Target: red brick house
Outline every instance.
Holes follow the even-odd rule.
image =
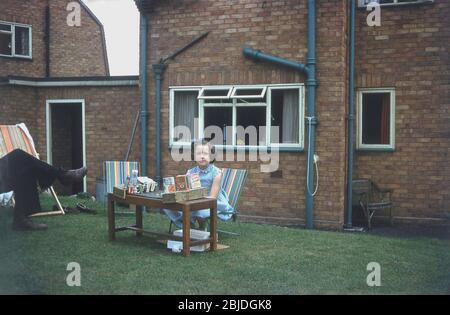
[[[450,2],[443,0],[383,0],[380,8],[380,26],[370,26],[366,0],[358,0],[354,28],[355,33],[354,86],[351,82],[351,1],[271,0],[135,0],[141,14],[141,77],[110,77],[102,27],[90,10],[79,1],[33,0],[22,1],[2,0],[0,4],[0,124],[27,123],[43,159],[62,165],[85,163],[90,170],[86,189],[94,194],[96,177],[100,175],[101,161],[109,159],[123,159],[136,113],[140,111],[148,125],[136,134],[131,160],[142,160],[150,177],[180,174],[193,164],[187,161],[175,162],[172,149],[182,150],[188,141],[177,132],[176,126],[189,126],[193,131],[191,137],[204,135],[209,126],[219,126],[223,136],[216,148],[231,151],[231,158],[216,165],[248,169],[250,174],[239,204],[240,215],[244,220],[292,225],[302,225],[340,229],[348,222],[348,196],[349,170],[353,171],[352,178],[370,178],[381,186],[394,189],[393,197],[395,222],[445,223],[450,209],[450,151],[449,72]],[[315,8],[315,59],[309,57],[308,18],[312,3]],[[243,54],[243,48],[252,48],[251,54],[263,53],[283,60],[284,64],[254,60]],[[264,158],[279,149],[276,171],[262,172]],[[66,20],[74,2],[80,4],[80,25],[70,26]],[[239,127],[256,126],[256,137],[238,134]],[[318,156],[319,177],[312,166],[312,152]],[[314,94],[314,112],[310,112],[308,98]],[[143,133],[144,144],[139,155],[139,133]],[[72,152],[83,152],[82,156],[71,156]],[[354,113],[349,110],[349,103],[354,103]]]
[[[308,173],[307,161],[311,120],[317,121],[313,152],[319,156],[318,190],[313,199],[313,226],[341,229],[347,222],[347,187],[349,180],[349,143],[353,158],[353,178],[370,178],[381,186],[394,189],[393,197],[395,222],[445,223],[450,207],[450,148],[449,75],[450,1],[396,0],[381,1],[381,26],[369,26],[368,1],[358,1],[354,23],[355,45],[354,89],[349,90],[351,43],[351,1],[263,0],[214,0],[179,1],[135,0],[141,14],[141,44],[141,70],[148,78],[140,89],[149,95],[146,104],[152,111],[148,124],[149,154],[147,158],[149,175],[154,177],[183,172],[191,163],[174,161],[171,149],[184,146],[188,142],[174,130],[179,125],[189,126],[197,135],[204,135],[204,129],[213,125],[220,126],[226,136],[218,142],[218,149],[230,148],[234,154],[230,161],[218,161],[218,166],[248,168],[250,175],[239,205],[242,218],[253,221],[304,225],[306,221],[307,191],[305,184]],[[279,148],[279,164],[276,172],[261,172],[262,160],[249,160],[252,150],[275,147]],[[250,125],[261,127],[278,126],[278,140],[270,130],[258,135],[255,144],[237,136],[237,127]],[[312,63],[308,54],[308,14],[311,4],[315,6],[316,58]],[[246,47],[283,59],[286,66],[270,62],[250,60],[242,52]],[[293,68],[307,62],[308,71],[315,65],[315,77],[311,82],[305,74]],[[162,65],[162,60],[207,32],[193,45]],[[307,108],[307,96],[315,89],[315,116]],[[348,118],[354,118],[354,131],[349,138]],[[154,152],[161,153],[161,163],[155,162]],[[237,154],[245,152],[245,161],[238,161]],[[354,102],[354,116],[349,110],[349,102]],[[160,132],[155,126],[160,116]],[[154,111],[155,106],[160,106],[160,113]],[[154,86],[161,82],[161,90]]]
[[[126,153],[135,117],[139,109],[138,76],[110,77],[103,27],[97,18],[81,1],[31,0],[22,1],[2,0],[0,4],[0,124],[15,124],[24,121],[30,130],[42,159],[51,162],[55,165],[70,168],[86,165],[89,170],[85,187],[75,187],[70,191],[59,191],[65,193],[70,193],[84,189],[94,194],[96,177],[100,176],[102,160],[123,159]],[[138,159],[138,134],[130,159]],[[71,14],[80,14],[71,20]]]

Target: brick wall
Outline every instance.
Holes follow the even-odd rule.
[[[50,75],[54,77],[63,76],[102,76],[108,74],[104,52],[104,44],[100,27],[89,13],[81,5],[81,27],[71,27],[67,25],[67,17],[70,11],[65,11],[70,0],[50,0],[51,31],[50,32]],[[1,0],[0,5],[0,20],[2,21],[26,24],[32,26],[32,59],[0,57],[0,76],[15,75],[34,77],[45,77],[46,71],[45,24],[45,12],[48,1],[38,0],[17,1],[13,0]]]
[[[108,71],[106,67],[104,51],[104,44],[100,27],[90,14],[81,5],[81,25],[72,27],[67,25],[67,16],[69,12],[66,10],[67,4],[72,1],[65,0],[63,1],[51,1],[51,27],[52,31],[51,38],[51,76],[59,77],[64,76],[103,76],[108,75]]]
[[[24,87],[20,87],[0,86],[0,124],[5,125],[13,125],[19,123],[25,123],[32,134],[37,133],[37,126],[35,118],[36,114],[36,105],[37,94],[34,88]]]
[[[37,151],[43,161],[47,161],[46,132],[46,100],[84,100],[85,104],[86,148],[86,156],[88,171],[87,183],[89,192],[94,194],[96,177],[101,176],[101,166],[103,160],[123,160],[127,151],[136,115],[139,109],[139,91],[137,86],[123,87],[110,87],[100,88],[96,87],[76,88],[44,88],[40,89],[12,86],[0,86],[0,124],[15,124],[23,121],[27,126],[35,142]],[[138,125],[129,159],[139,161],[140,155],[140,133]],[[66,129],[67,133],[62,137],[56,137],[55,141],[62,141],[68,146],[70,142],[70,131]],[[54,166],[70,167],[64,163],[66,156],[55,156],[59,164]],[[68,151],[72,150],[68,147]]]
[[[305,83],[304,75],[274,65],[247,60],[242,54],[243,46],[249,46],[285,58],[306,63],[307,43],[307,14],[306,1],[202,1],[167,1],[159,4],[150,15],[149,56],[149,72],[150,108],[154,108],[154,82],[150,66],[185,45],[203,32],[210,31],[208,37],[180,55],[169,63],[162,86],[162,175],[184,172],[192,164],[172,162],[168,148],[168,121],[169,117],[168,94],[169,86],[192,85],[246,84],[271,83]],[[336,1],[321,2],[318,6],[317,71],[320,84],[317,93],[317,116],[319,120],[316,148],[321,158],[320,169],[319,191],[315,199],[315,225],[341,228],[344,217],[345,154],[345,123],[346,81],[343,74],[346,70],[346,2]],[[280,153],[280,167],[283,178],[274,178],[268,173],[260,173],[260,162],[220,162],[218,166],[245,168],[250,170],[249,178],[238,207],[241,213],[251,220],[292,224],[303,224],[305,215],[305,201],[306,153]],[[150,116],[149,130],[150,151],[154,152],[154,117]],[[153,169],[154,157],[149,154],[149,166]]]
[[[449,65],[450,3],[444,0],[436,0],[434,4],[396,8],[381,8],[381,27],[368,27],[366,23],[366,14],[363,10],[358,13],[357,46],[357,87],[363,88],[384,87],[394,87],[396,92],[396,119],[395,123],[396,147],[394,152],[357,152],[355,159],[355,176],[372,178],[382,186],[393,188],[394,216],[401,217],[430,218],[443,218],[450,208],[450,168],[449,160],[450,136]]]
[[[19,58],[0,57],[0,76],[15,75],[27,76],[34,77],[45,76],[45,45],[44,41],[45,17],[45,1],[36,0],[26,1],[2,0],[0,3],[0,21],[19,23],[32,25],[32,60]]]
[[[37,115],[36,123],[40,129],[33,135],[42,154],[42,159],[47,160],[46,151],[45,106],[46,100],[77,99],[85,99],[86,156],[88,171],[87,183],[89,192],[95,193],[95,178],[101,176],[101,166],[103,160],[123,160],[127,151],[135,118],[139,108],[139,94],[137,85],[132,87],[80,88],[47,88],[38,90]],[[138,126],[129,159],[139,161],[140,154],[139,149],[140,137]]]

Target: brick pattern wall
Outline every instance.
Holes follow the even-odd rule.
[[[450,2],[443,0],[436,0],[434,4],[396,8],[382,8],[381,27],[368,27],[365,21],[367,14],[363,11],[358,13],[357,46],[357,86],[361,88],[386,87],[394,87],[396,92],[396,147],[394,152],[382,152],[378,153],[358,152],[355,157],[355,176],[371,178],[382,186],[393,188],[394,216],[424,218],[443,218],[450,208],[450,166],[449,161],[450,135],[449,66]]]
[[[34,88],[24,87],[20,87],[0,86],[0,124],[5,125],[12,125],[24,122],[32,135],[37,132],[37,126],[35,118],[36,114],[36,110],[35,103],[36,105],[37,94]]]
[[[0,57],[0,76],[15,75],[35,77],[40,77],[45,76],[45,45],[44,41],[45,17],[45,1],[35,0],[28,1],[2,0],[0,3],[0,20],[3,21],[32,25],[32,60],[20,58],[16,58]]]
[[[104,76],[108,74],[105,62],[104,49],[101,28],[81,5],[81,26],[68,26],[67,21],[67,16],[69,12],[66,10],[69,0],[62,1],[51,1],[51,28],[52,32],[51,37],[51,76],[59,77],[64,76]]]
[[[23,121],[27,126],[35,142],[37,151],[43,161],[47,161],[46,132],[46,101],[50,100],[85,99],[86,156],[88,171],[87,183],[89,192],[95,195],[95,184],[96,178],[101,176],[102,160],[123,160],[127,151],[136,115],[139,109],[139,91],[137,86],[128,87],[86,88],[51,88],[39,89],[24,87],[0,86],[0,124],[15,124]],[[139,161],[140,157],[140,131],[138,126],[134,139],[129,159]],[[67,134],[63,137],[57,137],[55,141],[65,141],[68,146],[69,141],[64,140],[71,136]],[[55,166],[62,166],[69,167],[64,164],[64,155]]]
[[[77,99],[84,99],[85,103],[86,156],[88,171],[87,181],[89,193],[95,194],[95,179],[101,176],[102,160],[123,160],[127,151],[136,115],[139,109],[139,93],[137,85],[132,87],[114,87],[100,88],[96,87],[76,88],[47,88],[38,90],[38,106],[36,123],[39,127],[38,131],[33,135],[42,154],[42,159],[46,161],[46,119],[45,106],[46,100]],[[140,153],[139,149],[140,139],[139,127],[138,126],[129,159],[139,161]]]
[[[194,85],[279,83],[305,83],[305,76],[291,70],[264,63],[256,63],[245,58],[242,54],[243,47],[248,46],[285,58],[306,63],[307,43],[307,1],[201,1],[167,1],[158,5],[150,16],[149,55],[149,72],[150,108],[154,108],[154,82],[150,65],[170,54],[204,32],[210,31],[208,37],[180,55],[169,63],[162,86],[162,175],[183,173],[192,163],[177,163],[172,160],[168,148],[169,101],[168,96],[169,86]],[[315,198],[315,224],[341,228],[344,216],[345,144],[345,124],[346,82],[343,75],[346,71],[346,3],[341,1],[329,1],[318,4],[317,72],[320,83],[317,94],[317,114],[320,124],[317,130],[317,154],[321,156],[320,169],[319,192]],[[288,224],[303,224],[305,208],[306,153],[280,153],[280,167],[283,178],[274,178],[268,173],[260,173],[260,162],[220,162],[218,166],[250,169],[249,178],[238,206],[242,214],[255,221],[276,222]],[[149,128],[150,152],[154,152],[154,117],[150,116]],[[149,154],[149,165],[153,173],[153,155]]]
[[[101,31],[100,27],[81,5],[81,27],[71,27],[67,25],[67,17],[70,12],[66,10],[69,0],[50,0],[51,31],[50,36],[50,76],[56,77],[67,76],[103,76],[107,74]],[[0,76],[15,75],[34,77],[44,77],[46,73],[45,23],[45,13],[47,1],[39,0],[18,1],[12,0],[1,0],[0,5],[0,21],[28,24],[32,26],[32,59],[0,57]]]

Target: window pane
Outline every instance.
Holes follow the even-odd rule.
[[[200,98],[228,98],[228,95],[231,89],[232,88],[204,88],[200,93],[199,99]]]
[[[236,145],[266,145],[266,139],[265,128],[259,128],[262,127],[266,127],[266,107],[259,106],[257,107],[236,107]]]
[[[7,24],[1,24],[0,22],[0,31],[11,31],[11,25]]]
[[[212,143],[215,144],[223,145],[227,144],[231,145],[232,143],[231,139],[227,141],[232,131],[232,107],[204,107],[204,136],[208,138],[212,138]]]
[[[240,98],[253,99],[263,99],[265,96],[267,88],[265,87],[257,87],[253,88],[243,87],[235,87],[232,93],[231,98],[235,98],[242,99]]]
[[[23,27],[15,26],[15,53],[16,55],[29,56],[30,54],[29,39],[30,33],[30,29],[26,27]]]
[[[288,89],[284,90],[280,89],[273,89],[271,97],[271,117],[272,127],[278,127],[279,129],[278,134],[280,139],[274,139],[275,132],[271,132],[272,136],[271,143],[288,143],[299,144],[299,89]]]
[[[195,136],[195,118],[198,118],[198,103],[197,99],[198,91],[174,91],[174,126],[173,141],[177,141],[190,142]]]
[[[362,144],[390,144],[390,93],[364,93],[362,103]]]
[[[237,96],[259,96],[262,94],[263,90],[263,88],[247,89],[241,89],[237,88],[234,95]]]
[[[11,44],[12,38],[12,34],[0,33],[0,54],[5,55],[12,55]]]
[[[259,104],[263,103],[266,104],[266,98],[236,98],[236,100],[237,104],[241,105],[250,104]]]

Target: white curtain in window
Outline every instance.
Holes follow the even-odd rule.
[[[29,54],[29,29],[24,27],[20,27],[16,26],[15,29],[15,53],[19,55],[23,55],[28,56]]]
[[[183,141],[188,142],[192,140],[195,136],[194,127],[195,129],[194,121],[195,117],[198,117],[198,104],[197,99],[198,91],[176,91],[174,99],[174,127],[177,128],[177,126],[186,126],[190,131],[190,135],[185,134],[181,135],[175,133],[174,136],[176,141]],[[181,137],[183,139],[178,139]]]
[[[283,100],[282,130],[282,143],[299,143],[299,133],[299,93],[297,89],[293,89],[284,91]]]

